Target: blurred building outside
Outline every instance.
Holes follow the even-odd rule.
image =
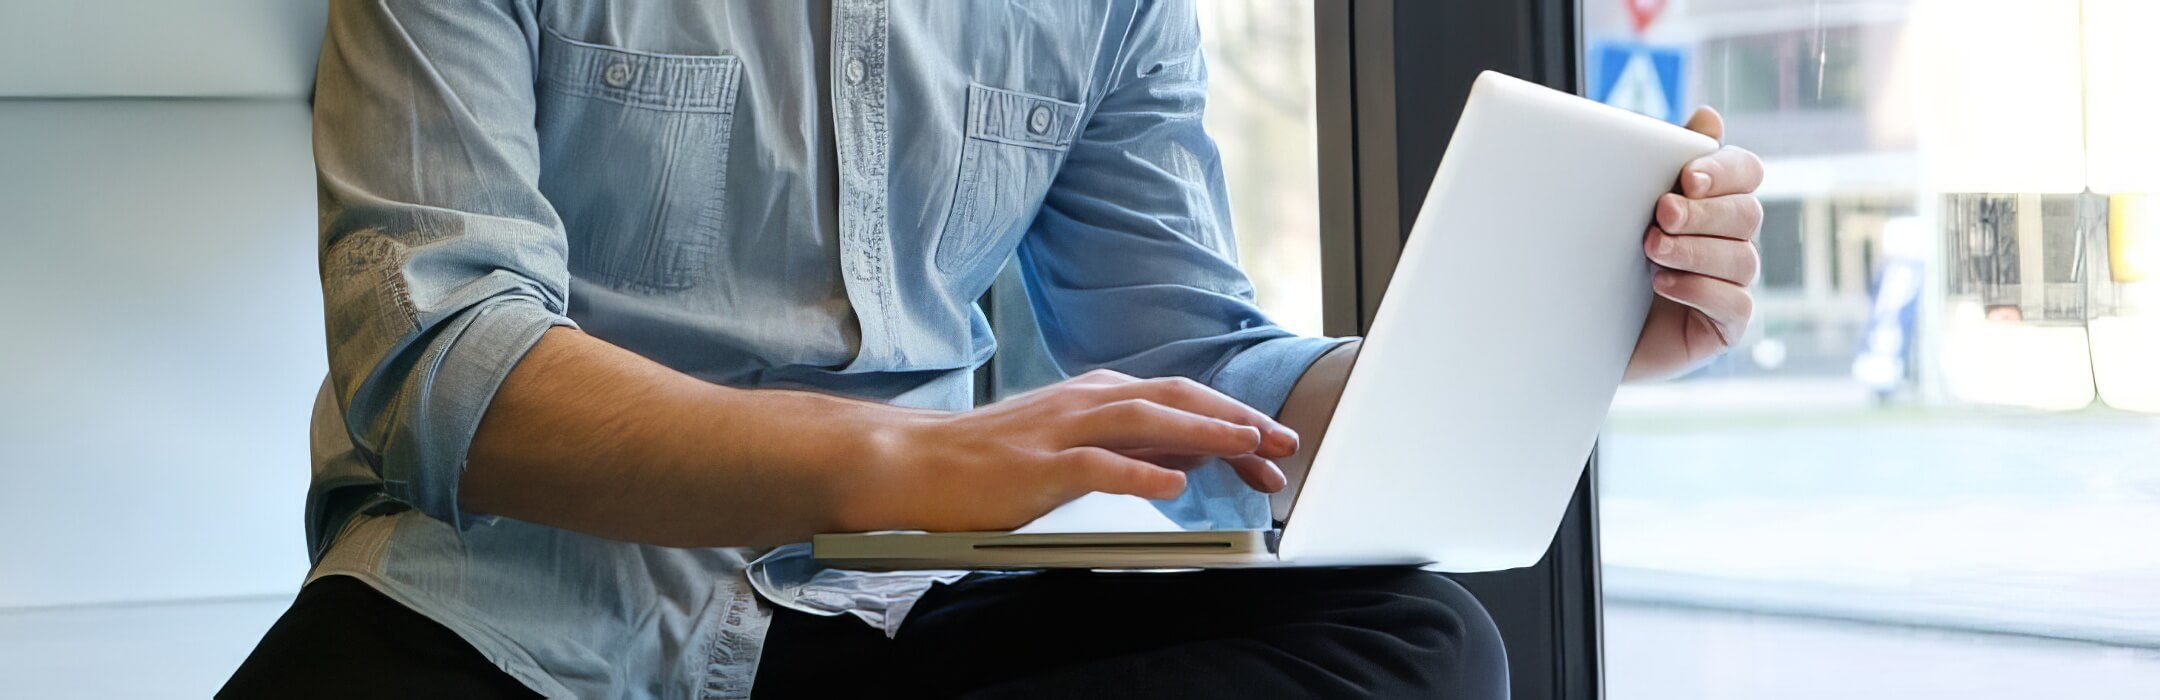
[[[1682,104],[1711,104],[1726,116],[1728,142],[1760,153],[1766,165],[1757,318],[1732,353],[1676,382],[1623,388],[1601,449],[1604,585],[1610,605],[1765,615],[1968,632],[1976,639],[2064,640],[2139,653],[2147,680],[2160,677],[2160,552],[2149,536],[2160,529],[2160,287],[2153,198],[2160,180],[2159,5],[2135,0],[1583,0],[1586,57],[1605,44],[1671,47],[1685,57]],[[1710,666],[1805,664],[1793,658],[1761,657],[1690,661],[1711,676]],[[1631,8],[1661,11],[1639,32]]]

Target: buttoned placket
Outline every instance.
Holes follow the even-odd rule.
[[[842,278],[861,329],[861,347],[849,371],[888,369],[906,363],[899,337],[887,213],[889,146],[887,111],[887,9],[885,0],[841,0],[835,3],[832,27],[835,75],[831,76],[840,204],[838,220]]]

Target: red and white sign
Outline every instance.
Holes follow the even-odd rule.
[[[1625,5],[1630,16],[1635,30],[1638,34],[1644,32],[1647,28],[1665,8],[1668,0],[1622,0]]]

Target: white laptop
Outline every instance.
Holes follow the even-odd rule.
[[[1546,552],[1584,467],[1653,298],[1642,243],[1657,196],[1670,190],[1685,162],[1715,150],[1715,141],[1676,126],[1488,71],[1477,80],[1332,419],[1287,519],[1279,530],[1182,531],[1143,499],[1091,493],[1018,530],[1004,532],[827,534],[815,537],[813,555],[829,566],[852,569],[1209,568],[1402,564],[1460,573],[1531,566]]]

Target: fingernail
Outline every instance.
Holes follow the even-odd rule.
[[[1671,197],[1667,206],[1667,211],[1671,212],[1665,226],[1667,232],[1684,229],[1688,215],[1688,208],[1684,199],[1676,197]]]
[[[1697,193],[1707,192],[1711,184],[1711,178],[1709,174],[1703,171],[1693,171],[1690,175],[1690,179],[1693,184],[1693,191]]]
[[[1300,442],[1300,435],[1286,427],[1282,427],[1268,433],[1265,446],[1272,452],[1285,455],[1293,453],[1297,450]]]
[[[1163,492],[1161,492],[1161,499],[1174,498],[1184,491],[1188,481],[1186,475],[1182,472],[1167,469],[1167,474]]]
[[[1660,289],[1670,289],[1677,284],[1677,276],[1671,273],[1661,271],[1654,274],[1654,285]]]
[[[1269,493],[1279,492],[1287,485],[1287,476],[1276,463],[1271,460],[1266,462],[1268,469],[1263,480],[1265,486],[1262,490]]]
[[[1675,243],[1670,235],[1662,235],[1658,237],[1657,248],[1657,254],[1661,256],[1668,255],[1672,253],[1675,247]]]

